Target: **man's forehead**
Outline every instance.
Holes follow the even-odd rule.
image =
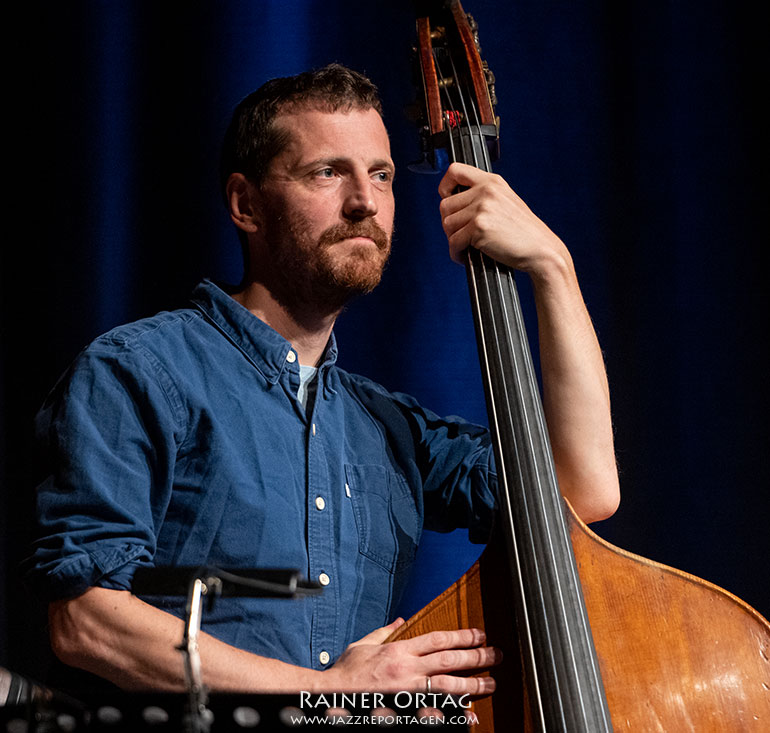
[[[346,116],[359,113],[367,114],[371,111],[379,116],[379,112],[370,106],[351,103],[347,104],[334,104],[316,99],[308,99],[310,100],[290,101],[285,102],[279,106],[275,114],[275,120],[279,120],[283,117],[293,116],[298,117],[324,115],[336,116],[337,115]]]
[[[342,145],[349,143],[353,145],[358,142],[367,141],[371,144],[380,144],[389,147],[389,139],[382,118],[374,108],[349,108],[336,110],[304,106],[290,108],[278,114],[273,123],[286,134],[286,148],[297,148],[301,146],[318,147],[331,144]]]

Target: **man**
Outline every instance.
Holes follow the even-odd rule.
[[[123,326],[96,340],[80,357],[41,410],[40,429],[52,455],[51,475],[39,488],[41,535],[36,547],[32,577],[49,599],[52,648],[65,663],[92,672],[128,689],[181,689],[182,603],[176,599],[139,599],[130,593],[132,575],[139,565],[217,565],[221,567],[297,567],[324,586],[324,594],[306,601],[221,599],[205,619],[200,648],[204,681],[210,689],[251,691],[336,690],[394,691],[426,688],[459,694],[491,692],[494,680],[456,674],[490,667],[500,659],[478,630],[466,629],[382,644],[402,620],[390,621],[423,528],[465,526],[479,539],[490,527],[495,489],[487,431],[459,420],[440,419],[410,399],[335,367],[334,321],[348,300],[377,286],[388,256],[393,226],[393,164],[375,87],[360,74],[336,65],[267,84],[239,104],[227,135],[223,157],[223,191],[247,257],[243,284],[229,295],[208,281],[194,293],[195,307]],[[440,183],[441,215],[453,259],[470,245],[532,276],[538,312],[546,412],[561,489],[587,522],[613,513],[618,497],[606,380],[601,356],[566,247],[529,210],[501,178],[461,165],[452,165]]]

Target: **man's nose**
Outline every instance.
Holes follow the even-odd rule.
[[[343,208],[344,215],[349,218],[356,219],[360,219],[376,215],[378,211],[378,207],[372,182],[367,174],[350,178],[348,182]]]

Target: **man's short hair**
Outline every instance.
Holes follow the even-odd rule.
[[[232,173],[240,172],[257,185],[261,184],[272,160],[284,149],[288,142],[288,134],[275,123],[276,116],[297,107],[325,110],[329,112],[374,109],[382,116],[382,107],[377,88],[367,77],[340,64],[330,64],[320,69],[308,71],[289,77],[277,78],[269,81],[243,99],[235,109],[224,139],[220,171],[222,192],[226,197],[226,183]]]

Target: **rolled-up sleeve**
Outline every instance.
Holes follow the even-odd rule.
[[[25,563],[28,580],[37,593],[47,600],[76,596],[92,586],[128,590],[136,567],[150,562],[155,552],[157,534],[171,491],[180,420],[181,406],[173,384],[150,352],[120,341],[102,337],[83,352],[53,390],[36,418],[36,431],[43,458],[44,479],[37,489],[38,532],[32,555]]]

